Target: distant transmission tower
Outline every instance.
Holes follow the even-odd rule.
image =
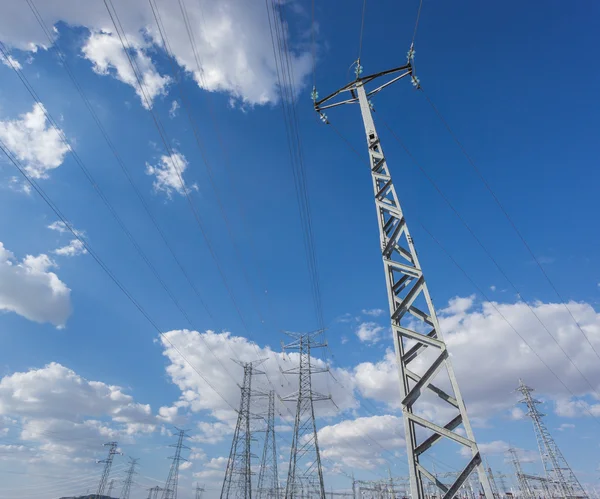
[[[554,488],[557,495],[564,498],[587,498],[587,494],[581,485],[556,444],[545,425],[542,418],[546,415],[538,410],[537,405],[541,403],[530,395],[534,390],[524,384],[522,380],[519,380],[518,392],[522,393],[524,397],[520,402],[526,404],[528,411],[527,415],[532,419],[538,445],[547,480],[549,487]]]
[[[266,421],[267,422],[264,446],[259,474],[257,491],[258,499],[279,499],[279,481],[277,463],[277,457],[275,435],[275,392],[270,390],[269,395],[268,409]]]
[[[204,487],[200,487],[200,485],[198,484],[196,485],[195,494],[195,499],[202,499],[202,495],[205,490]]]
[[[323,334],[320,330],[310,334],[286,333],[295,340],[284,346],[284,350],[296,350],[299,354],[299,363],[298,367],[284,371],[285,374],[297,374],[299,378],[298,391],[283,398],[284,401],[295,401],[297,405],[287,481],[285,499],[293,499],[300,498],[305,488],[311,490],[320,499],[325,499],[325,491],[314,411],[314,402],[324,400],[331,400],[331,396],[326,396],[312,390],[312,374],[327,372],[328,368],[316,368],[311,365],[311,351],[316,348],[325,347],[326,343],[316,343],[315,336]]]
[[[181,461],[188,461],[180,455],[183,448],[188,449],[190,448],[183,444],[183,440],[187,437],[187,430],[183,430],[176,428],[178,432],[178,439],[177,444],[170,445],[175,448],[175,454],[171,457],[172,462],[167,480],[161,496],[162,499],[177,499],[179,472],[179,468]]]
[[[156,486],[148,489],[149,492],[148,499],[158,499],[158,493],[164,490],[160,486]]]
[[[133,481],[133,476],[136,474],[135,467],[140,459],[130,458],[129,459],[130,465],[127,471],[120,497],[120,499],[129,499],[130,495],[131,486]]]
[[[112,497],[112,491],[114,487],[114,479],[111,479],[109,483],[108,494],[107,492],[108,497]]]
[[[252,476],[251,461],[252,456],[251,449],[252,434],[250,428],[251,412],[250,407],[252,395],[252,379],[255,374],[265,374],[255,368],[263,363],[264,359],[251,362],[239,363],[244,369],[243,383],[240,387],[241,391],[240,407],[238,411],[238,417],[221,492],[221,499],[251,499],[252,493],[251,474]]]
[[[527,475],[523,472],[519,458],[517,449],[513,448],[509,448],[508,451],[511,457],[511,459],[521,494],[525,499],[535,499],[536,495],[527,478]]]
[[[117,450],[118,442],[109,442],[102,445],[109,448],[108,455],[106,459],[97,462],[105,465],[103,471],[99,484],[96,495],[97,498],[103,495],[107,484],[114,457],[115,455],[120,454]]]
[[[366,76],[362,75],[360,59],[356,62],[355,73],[357,79],[319,101],[317,91],[313,90],[314,107],[324,122],[328,123],[324,110],[344,104],[359,104],[367,140],[370,168],[380,236],[380,247],[385,273],[391,322],[401,388],[401,403],[406,439],[410,486],[412,499],[424,499],[426,480],[436,485],[446,497],[452,498],[476,468],[487,499],[494,499],[442,334],[421,266],[392,179],[373,119],[371,97],[396,81],[409,77],[415,87],[419,88],[419,81],[413,73],[412,63],[414,51],[411,45],[406,65]],[[459,443],[470,452],[470,460],[449,487],[438,481],[420,458],[425,452],[440,441]],[[438,424],[421,409],[432,394],[438,397],[444,409],[449,408],[454,414],[446,424]],[[383,77],[388,78],[384,83],[368,91],[365,86]],[[439,387],[448,382],[449,393]],[[441,372],[448,381],[435,378]],[[462,425],[465,432],[453,431]],[[430,435],[418,441],[418,435]]]

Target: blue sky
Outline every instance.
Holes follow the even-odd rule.
[[[231,0],[215,5],[187,2],[204,73],[200,78],[177,3],[158,2],[184,81],[177,84],[144,1],[117,8],[148,86],[153,89],[152,110],[164,127],[169,147],[187,161],[183,176],[206,239],[164,156],[168,155],[149,111],[143,106],[102,2],[85,8],[63,0],[38,7],[48,26],[55,25],[60,49],[159,227],[188,274],[186,278],[171,255],[26,3],[1,2],[0,41],[6,46],[91,175],[179,305],[175,305],[45,119],[8,63],[0,65],[0,137],[125,287],[230,404],[237,405],[240,370],[231,360],[232,352],[247,361],[261,353],[272,358],[270,375],[282,394],[294,389],[277,374],[284,330],[307,331],[317,328],[264,4]],[[96,487],[103,441],[118,439],[125,454],[141,458],[139,486],[131,497],[143,497],[143,489],[167,478],[172,424],[184,425],[194,437],[191,465],[183,471],[181,497],[190,497],[192,483],[206,483],[209,497],[217,496],[231,439],[232,411],[173,351],[88,254],[83,254],[72,236],[54,224],[58,220],[35,192],[27,193],[12,164],[0,159],[0,375],[0,465],[6,497],[55,496]],[[403,80],[374,98],[378,129],[443,327],[482,450],[495,470],[511,473],[502,453],[511,445],[520,448],[525,459],[535,458],[535,441],[530,422],[514,409],[519,376],[538,390],[549,428],[583,483],[597,484],[600,363],[591,347],[423,95]],[[465,2],[458,6],[424,1],[416,42],[416,70],[425,91],[443,114],[515,222],[597,351],[600,345],[598,233],[595,229],[599,117],[596,93],[600,78],[591,48],[599,44],[592,22],[599,7],[590,2],[566,9],[561,2],[547,2],[542,10],[531,4]],[[368,171],[347,144],[315,117],[311,106],[310,3],[298,0],[286,10],[298,89],[297,106],[312,213],[324,315],[330,349],[319,356],[331,364],[341,385],[324,376],[318,388],[332,394],[341,411],[326,406],[318,411],[328,488],[349,488],[348,473],[367,480],[406,473],[396,375],[385,313],[387,306]],[[322,96],[344,84],[357,53],[362,1],[344,7],[316,2],[316,87]],[[417,2],[367,4],[362,60],[366,73],[404,64],[414,25]],[[517,287],[520,297],[384,126],[384,121],[396,132]],[[359,109],[349,106],[327,112],[332,124],[367,160]],[[574,400],[498,315],[499,309],[576,396]],[[444,471],[458,468],[462,458],[453,450],[439,449],[436,463]],[[431,231],[487,296],[483,297],[426,232]],[[280,474],[285,478],[290,432],[282,430]],[[578,372],[539,324],[533,309],[582,373]],[[204,150],[199,150],[181,93],[188,103]],[[538,461],[525,464],[529,472],[542,472]],[[82,480],[72,482],[74,457]],[[218,374],[222,362],[233,376]],[[345,473],[329,472],[335,461]],[[115,479],[126,460],[118,458]]]

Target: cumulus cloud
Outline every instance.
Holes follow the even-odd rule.
[[[62,256],[72,257],[87,253],[83,243],[78,239],[73,239],[65,246],[56,249],[52,252],[57,255]]]
[[[374,343],[378,342],[381,338],[381,334],[385,329],[385,328],[373,322],[362,322],[358,327],[356,331],[357,336],[361,342],[370,343]]]
[[[501,440],[497,440],[490,442],[479,442],[478,445],[480,451],[484,456],[495,455],[503,455],[507,452],[510,447],[509,443]],[[470,449],[466,447],[462,447],[460,450],[461,455],[464,457],[470,457],[471,453]]]
[[[69,151],[69,147],[61,139],[60,133],[47,122],[44,112],[44,108],[41,104],[35,103],[31,111],[23,114],[17,119],[0,121],[0,139],[15,157],[24,164],[26,172],[34,179],[41,179],[48,178],[50,171],[60,166],[63,162],[65,154]]]
[[[362,310],[362,314],[371,316],[376,317],[378,317],[384,314],[386,312],[382,309],[377,308],[375,309],[364,309]]]
[[[70,296],[71,291],[51,269],[56,265],[45,253],[35,256],[28,255],[20,262],[16,260],[14,254],[5,248],[0,241],[0,310],[14,312],[32,321],[41,323],[48,322],[58,327],[63,327],[72,311]]]
[[[224,0],[217,2],[186,2],[186,9],[195,41],[195,48],[191,44],[179,9],[159,5],[161,17],[176,61],[184,70],[192,74],[198,85],[209,91],[225,92],[235,100],[250,105],[272,103],[278,100],[277,73],[273,57],[270,33],[265,3],[259,0]],[[128,84],[132,84],[131,75],[125,64],[121,46],[110,32],[114,27],[102,2],[84,4],[78,0],[64,0],[60,2],[39,2],[38,9],[42,18],[50,25],[63,21],[66,25],[86,27],[91,31],[83,52],[93,63],[98,72],[109,73]],[[159,74],[151,57],[154,51],[161,51],[162,44],[149,3],[143,0],[115,3],[118,16],[129,41],[134,45],[131,55],[143,65],[144,76],[156,96],[165,91],[166,77]],[[30,51],[49,43],[27,6],[4,0],[0,28],[5,43],[18,49]],[[291,71],[296,89],[300,88],[311,69],[311,56],[305,45],[299,48],[290,37],[290,33],[304,32],[310,20],[284,4],[288,25],[284,31],[290,52]],[[199,70],[194,55],[194,48],[201,64]],[[300,21],[306,24],[295,29]]]
[[[360,417],[353,420],[345,420],[339,423],[321,428],[318,432],[318,437],[323,457],[353,468],[364,469],[370,469],[379,468],[387,462],[391,453],[393,458],[398,456],[398,452],[405,447],[404,433],[402,418],[392,415],[379,415],[370,417]]]
[[[451,299],[448,306],[440,312],[440,323],[466,403],[472,416],[482,418],[513,409],[518,399],[514,391],[520,377],[542,394],[557,402],[556,411],[559,415],[574,416],[596,411],[596,405],[579,401],[575,402],[504,320],[500,314],[506,317],[576,395],[581,396],[590,395],[590,388],[538,322],[525,303],[483,303],[476,305],[473,297]],[[532,307],[562,347],[588,379],[596,383],[595,392],[600,390],[600,362],[561,303],[533,303]],[[399,405],[399,394],[395,356],[390,349],[381,361],[363,363],[354,368],[357,387],[364,396],[385,402],[396,409]],[[600,316],[590,304],[572,302],[567,305],[596,349],[600,351]],[[417,373],[424,366],[418,360],[414,362]],[[521,416],[521,411],[513,412],[513,416]]]
[[[171,106],[169,110],[169,117],[172,119],[176,117],[178,113],[178,108],[179,110],[180,106],[177,100],[173,100]]]
[[[19,440],[29,451],[21,458],[31,464],[39,463],[71,466],[75,463],[93,463],[95,453],[102,450],[102,444],[112,439],[125,444],[133,444],[137,436],[154,432],[158,424],[149,405],[135,402],[132,396],[124,392],[121,387],[86,379],[65,366],[53,362],[42,368],[13,373],[0,379],[0,418],[9,414],[12,419],[6,426],[19,429]]]
[[[273,389],[282,397],[296,391],[297,376],[284,376],[280,369],[286,370],[298,365],[298,353],[285,354],[275,352],[268,347],[261,347],[242,337],[233,336],[229,333],[217,333],[210,331],[202,333],[186,330],[176,330],[166,333],[166,337],[177,349],[173,348],[166,339],[162,338],[164,354],[168,359],[167,373],[182,392],[178,405],[193,412],[212,416],[213,422],[201,423],[197,440],[211,443],[220,439],[233,430],[237,416],[235,409],[239,405],[240,393],[238,384],[242,381],[242,368],[231,359],[238,359],[244,362],[259,359],[267,359],[259,368],[267,374],[253,377],[253,385],[257,390],[266,391]],[[331,396],[341,411],[355,408],[359,405],[354,396],[354,381],[351,373],[344,369],[332,368],[332,372],[339,383],[328,382],[326,373],[313,376],[313,390]],[[315,404],[316,416],[328,416],[338,413],[332,403],[323,401]],[[293,404],[277,401],[277,412],[290,422]],[[266,408],[266,399],[256,399],[253,411],[259,413]],[[325,362],[317,358],[312,358],[313,365],[318,368],[326,367]],[[200,377],[191,366],[195,366],[204,378]],[[183,352],[188,362],[184,360],[177,350]]]
[[[0,62],[1,62],[5,65],[10,68],[22,69],[22,65],[15,59],[9,54],[6,58],[4,54],[0,54]]]
[[[161,155],[158,165],[152,165],[146,162],[146,174],[156,177],[153,183],[154,190],[157,192],[164,192],[170,200],[172,196],[173,191],[183,196],[190,189],[198,189],[195,184],[190,187],[186,185],[185,179],[183,177],[185,171],[189,165],[184,155],[175,151],[170,155]]]
[[[148,109],[152,107],[152,103],[157,96],[165,94],[170,78],[159,74],[150,58],[141,46],[134,46],[130,55],[138,72],[141,76],[142,90],[139,86],[133,69],[118,37],[108,32],[92,32],[82,49],[82,51],[86,58],[92,62],[94,71],[99,74],[104,75],[112,74],[117,79],[133,87],[143,106]]]

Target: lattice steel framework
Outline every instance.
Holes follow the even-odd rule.
[[[133,481],[133,477],[136,473],[135,468],[139,460],[139,459],[129,457],[129,463],[130,465],[127,471],[120,497],[120,499],[129,499],[130,495],[131,487]]]
[[[116,455],[121,453],[117,451],[118,443],[113,441],[102,445],[109,448],[108,455],[106,459],[97,462],[105,465],[103,471],[99,484],[96,495],[98,497],[103,495],[107,484],[114,457]]]
[[[199,484],[196,485],[195,494],[195,499],[202,499],[202,496],[205,490],[205,488],[200,486]]]
[[[328,368],[315,368],[311,362],[311,351],[316,348],[327,347],[326,343],[317,342],[316,337],[322,335],[322,330],[314,332],[305,334],[295,333],[285,333],[294,340],[282,348],[288,351],[297,351],[299,355],[299,363],[297,367],[284,371],[284,374],[291,374],[298,375],[299,379],[298,390],[294,393],[287,396],[281,400],[296,402],[296,414],[285,495],[285,499],[299,498],[304,490],[308,490],[310,496],[315,495],[320,499],[325,499],[325,491],[315,419],[314,402],[326,400],[331,400],[331,397],[318,393],[312,389],[312,374],[327,372]]]
[[[523,497],[527,499],[535,499],[535,494],[527,478],[527,475],[523,471],[518,455],[518,451],[514,448],[509,448],[508,453],[510,454],[511,460],[515,473],[520,491]]]
[[[165,486],[162,490],[161,499],[177,499],[178,491],[179,468],[182,461],[188,461],[180,455],[183,449],[189,449],[189,447],[183,444],[184,438],[188,437],[187,432],[189,430],[184,430],[176,428],[178,440],[176,444],[169,445],[171,447],[175,447],[175,452],[173,456],[171,456],[172,462],[167,480]]]
[[[238,362],[244,369],[243,383],[240,387],[241,393],[240,406],[231,448],[221,492],[221,499],[252,499],[252,457],[251,448],[252,436],[250,424],[252,416],[251,410],[252,388],[252,377],[257,374],[264,374],[264,372],[256,369],[257,366],[263,363],[264,359],[251,362]]]
[[[522,393],[524,397],[520,402],[525,404],[528,409],[527,415],[532,419],[537,442],[545,472],[548,485],[558,497],[567,498],[587,498],[587,494],[579,482],[544,423],[542,418],[546,415],[538,410],[537,406],[540,402],[532,397],[531,393],[535,390],[525,385],[522,380],[519,380],[518,392]]]
[[[107,491],[107,493],[108,497],[112,497],[112,491],[114,487],[114,479],[111,479],[109,483],[108,493]]]
[[[258,499],[279,499],[279,480],[277,462],[277,458],[275,434],[275,392],[270,390],[269,395],[268,408],[266,418],[266,432],[258,480],[257,493]]]
[[[372,115],[371,97],[395,82],[410,76],[414,86],[418,87],[418,80],[413,74],[411,63],[414,51],[410,48],[407,65],[363,77],[359,60],[356,64],[356,80],[320,100],[317,93],[313,91],[314,106],[324,122],[329,122],[323,110],[346,104],[359,103],[366,134],[370,166],[380,237],[380,246],[383,262],[402,398],[401,402],[406,440],[412,499],[424,499],[424,477],[442,491],[444,499],[453,497],[476,468],[487,499],[493,499],[492,493],[453,369],[416,251],[392,179]],[[425,452],[440,441],[451,441],[468,448],[471,458],[454,482],[448,486],[442,483],[426,468],[421,459]],[[424,415],[417,415],[421,403],[433,394],[438,397],[441,403],[454,414],[444,426],[439,425]],[[433,382],[440,371],[447,373],[449,392]],[[388,80],[368,92],[365,86],[385,76]],[[415,372],[415,365],[426,366],[420,375]],[[461,424],[463,428],[465,436],[455,431]]]

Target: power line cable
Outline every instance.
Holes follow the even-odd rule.
[[[385,127],[393,137],[401,146],[413,163],[421,172],[435,189],[449,207],[492,262],[520,299],[522,299],[522,295],[520,291],[517,287],[480,239],[434,180],[416,159],[401,139],[391,128],[384,119],[382,120]],[[588,385],[594,394],[600,399],[600,395],[590,380],[584,374],[552,333],[533,308],[527,301],[523,300],[524,303],[542,327],[581,376]]]
[[[363,0],[362,9],[359,40],[359,46],[358,57],[357,61],[360,63],[362,53],[363,39],[364,25],[366,10],[366,5],[367,1]]]
[[[443,247],[439,241],[428,231],[420,220],[418,220],[423,229],[430,235],[445,252],[471,283],[490,304],[497,312],[501,317],[534,354],[565,389],[575,398],[579,398],[575,394],[542,358],[512,324],[501,312],[482,290],[470,277],[462,267],[451,256]],[[365,161],[363,157],[339,131],[329,120],[328,124],[334,131],[357,156],[364,165]],[[588,408],[584,407],[583,408],[599,425],[600,422]]]
[[[82,245],[113,282],[146,319],[150,324],[160,335],[200,377],[231,409],[237,411],[223,396],[204,375],[200,373],[184,355],[181,351],[158,326],[138,301],[133,296],[114,274],[89,244],[73,226],[46,194],[36,181],[30,177],[17,159],[13,157],[2,140],[0,138],[0,148],[9,160],[17,169],[27,182],[41,197],[65,226]]]
[[[421,85],[420,89],[428,102],[461,151],[480,179],[511,226],[546,279],[558,298],[560,302],[567,311],[571,318],[594,352],[597,358],[600,360],[600,352],[598,352],[585,332],[567,305],[564,299],[554,283],[541,264],[523,235],[494,191],[491,186],[466,149],[436,106],[425,92]]]
[[[49,40],[51,44],[56,44],[56,51],[64,67],[100,130],[102,135],[144,208],[181,271],[194,291],[204,309],[212,320],[214,319],[189,275],[176,255],[142,195],[121,158],[93,107],[74,75],[57,41],[51,35],[40,14],[32,0],[27,0],[29,6]],[[198,330],[187,313],[183,308],[154,266],[147,257],[131,233],[126,227],[91,175],[86,173],[86,176],[111,212],[134,246],[138,253],[149,267],[161,286],[192,328]],[[231,378],[235,379],[214,352],[210,345],[200,333],[200,338],[209,351]],[[24,74],[19,74],[18,68],[12,67],[28,89],[33,89]],[[42,104],[35,94],[30,91],[37,103]],[[78,161],[78,165],[86,170],[82,162]],[[65,144],[72,150],[67,140]],[[49,118],[50,123],[55,123],[53,119]],[[61,129],[61,139],[64,134]],[[45,111],[47,118],[50,114]]]

